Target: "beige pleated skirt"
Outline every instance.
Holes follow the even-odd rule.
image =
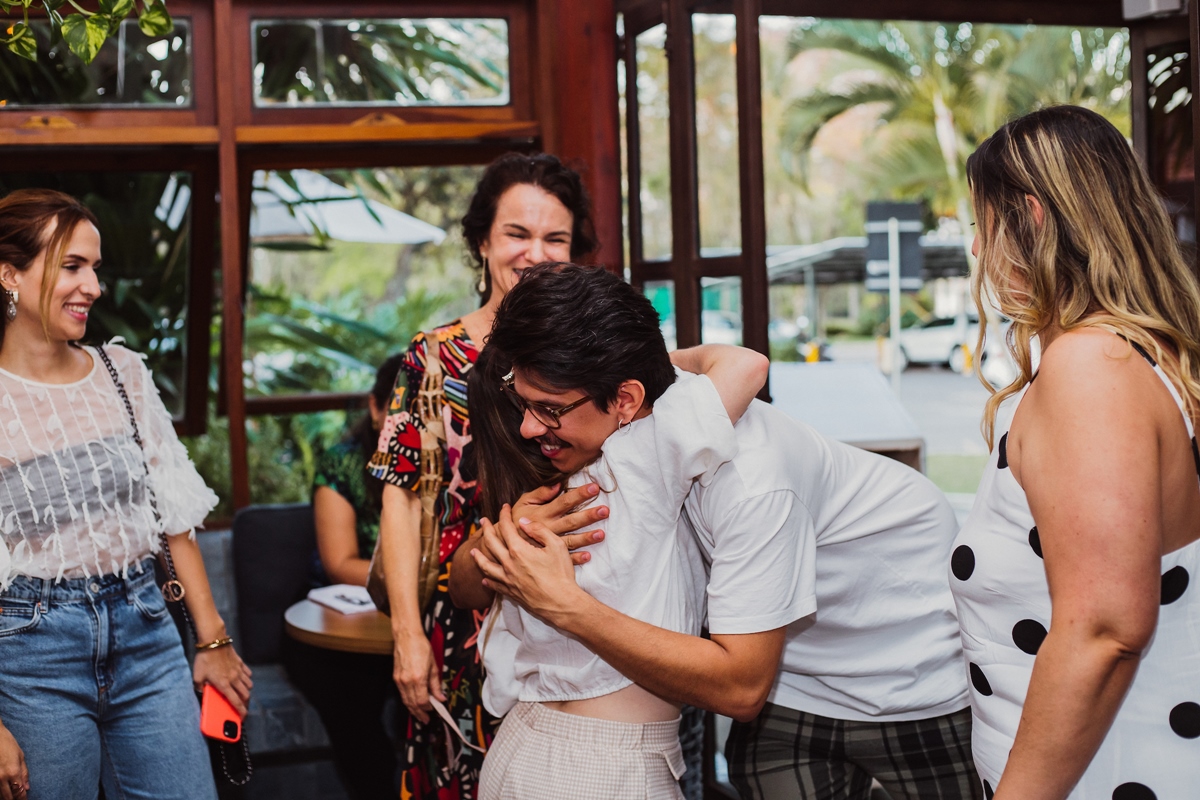
[[[678,734],[678,720],[640,724],[608,721],[557,712],[536,703],[518,703],[504,720],[487,753],[481,773],[478,800],[683,800],[677,781],[685,770]]]

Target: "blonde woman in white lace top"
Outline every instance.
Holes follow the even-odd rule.
[[[251,686],[250,672],[229,644],[226,629],[215,607],[193,531],[216,503],[174,433],[170,418],[140,357],[121,346],[81,347],[90,308],[99,296],[100,238],[94,216],[75,199],[49,190],[22,190],[0,200],[0,486],[0,800],[95,797],[102,784],[108,797],[216,798],[192,685],[213,684],[244,714]],[[190,681],[185,655],[154,578],[152,557],[163,533],[169,534],[169,547],[200,641]]]

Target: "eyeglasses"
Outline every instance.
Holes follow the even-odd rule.
[[[511,371],[502,378],[502,390],[522,414],[529,412],[536,420],[547,428],[556,430],[561,427],[561,417],[590,400],[591,396],[585,396],[565,406],[554,408],[540,403],[528,401],[517,393],[514,386],[514,372]]]

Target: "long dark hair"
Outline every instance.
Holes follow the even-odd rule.
[[[503,503],[512,503],[524,493],[540,487],[562,481],[564,477],[541,452],[536,442],[523,438],[520,433],[522,413],[501,391],[502,378],[511,370],[511,363],[501,351],[489,346],[481,351],[469,375],[468,384],[469,417],[471,421],[473,456],[476,464],[483,516],[495,520]]]
[[[482,293],[481,304],[485,304],[490,297],[491,281],[483,267],[481,247],[490,234],[501,196],[511,187],[521,184],[533,185],[556,197],[572,215],[573,225],[570,255],[574,261],[593,252],[597,246],[589,198],[578,172],[565,165],[555,156],[547,153],[525,154],[513,152],[502,155],[489,165],[478,183],[467,212],[462,220],[463,234],[476,267],[482,271],[485,279],[485,289]]]
[[[390,356],[378,367],[373,385],[369,393],[379,408],[387,409],[406,354],[401,353]],[[379,434],[373,427],[370,410],[362,414],[350,429],[347,440],[356,443],[365,463],[376,450],[378,442]],[[381,502],[383,482],[367,472],[366,483],[368,493],[373,502]]]

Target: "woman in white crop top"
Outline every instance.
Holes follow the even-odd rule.
[[[107,796],[210,800],[216,793],[192,685],[212,684],[244,715],[251,686],[249,670],[234,651],[215,606],[193,532],[217,502],[189,460],[148,372],[138,356],[121,346],[81,347],[90,308],[102,293],[97,275],[101,253],[96,217],[73,197],[46,190],[21,190],[0,200],[0,513],[0,799],[57,800],[95,796],[102,784]],[[177,631],[154,579],[152,557],[164,532],[200,641],[191,675]]]
[[[979,225],[975,246],[979,259],[976,298],[989,289],[1013,324],[1009,342],[1020,368],[1020,377],[989,400],[984,421],[994,454],[948,564],[971,687],[974,756],[987,800],[1190,800],[1200,794],[1200,460],[1194,431],[1200,416],[1200,289],[1189,265],[1180,256],[1171,221],[1123,135],[1099,114],[1064,105],[1013,120],[979,147],[966,166]],[[1034,335],[1042,351],[1036,369],[1030,352]],[[1010,397],[1014,401],[997,423],[998,405]]]
[[[534,282],[535,270],[514,289],[515,299],[502,305],[486,355],[476,367],[476,382],[496,381],[471,397],[492,401],[491,412],[474,418],[485,503],[495,512],[500,501],[517,499],[514,491],[536,487],[495,477],[522,473],[526,459],[511,443],[522,437],[539,448],[533,462],[548,463],[572,488],[595,482],[601,490],[589,505],[607,507],[608,514],[599,527],[606,544],[576,570],[583,589],[636,618],[677,632],[698,635],[702,624],[705,578],[703,561],[693,536],[679,525],[683,501],[695,481],[703,482],[737,452],[732,427],[766,380],[766,358],[741,348],[709,346],[678,354],[678,363],[704,375],[674,374],[666,360],[645,366],[634,351],[574,388],[569,386],[571,367],[551,376],[543,359],[523,359],[520,349],[526,282]],[[486,674],[484,702],[494,714],[508,714],[487,757],[481,777],[481,799],[522,797],[677,797],[683,766],[677,736],[679,707],[642,689],[579,643],[507,601],[492,612],[480,635]],[[580,306],[591,306],[589,290],[621,280],[593,269],[559,266],[555,275]],[[631,341],[659,333],[653,308],[646,301],[626,330]],[[574,742],[593,741],[604,751],[582,759],[569,754]],[[550,355],[556,366],[586,362],[590,355],[575,353],[568,359]],[[545,744],[560,753],[547,762],[539,754]],[[589,328],[585,318],[572,320],[572,327]],[[607,346],[624,353],[621,343],[607,342]]]

